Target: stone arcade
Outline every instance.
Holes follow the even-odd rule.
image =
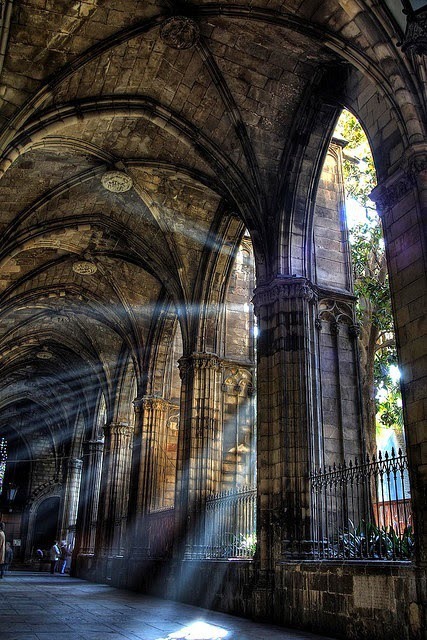
[[[427,541],[426,500],[426,289],[427,123],[426,14],[420,3],[405,3],[376,0],[235,0],[228,2],[6,0],[0,3],[0,240],[0,435],[8,442],[5,487],[18,489],[13,503],[2,494],[2,516],[20,562],[30,563],[38,546],[49,546],[56,535],[74,545],[72,571],[77,576],[238,614],[347,638],[421,640],[425,629]],[[344,106],[357,116],[369,137],[379,182],[372,196],[383,221],[400,363],[416,551],[413,562],[322,560],[314,551],[315,526],[309,477],[314,468],[365,456],[359,385],[358,336],[342,187],[343,142],[331,136]],[[226,514],[244,504],[245,533],[222,520],[222,534],[230,536],[230,546],[218,543],[215,504]]]

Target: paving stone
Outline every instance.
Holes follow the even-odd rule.
[[[327,640],[322,636],[294,632],[272,625],[256,623],[252,621],[175,602],[163,600],[96,584],[91,584],[69,577],[53,586],[49,575],[41,577],[37,574],[17,572],[10,576],[9,585],[0,584],[0,612],[7,605],[12,588],[16,588],[27,602],[42,609],[39,615],[30,614],[25,619],[25,614],[13,610],[0,617],[0,636],[3,640],[169,640],[196,623],[202,623],[218,630],[218,634],[227,632],[226,640]],[[58,621],[57,602],[67,597],[67,613]],[[88,606],[97,614],[87,614]],[[200,640],[195,633],[193,640]]]

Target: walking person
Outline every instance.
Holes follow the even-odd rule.
[[[54,574],[57,569],[59,558],[60,560],[60,551],[58,546],[58,542],[59,541],[55,540],[49,551],[50,567],[50,574]]]
[[[0,579],[3,579],[4,575],[5,559],[6,543],[4,529],[4,523],[0,521]]]
[[[36,551],[36,557],[39,562],[39,571],[42,571],[43,569],[43,565],[45,554],[42,549],[38,548]]]
[[[6,542],[5,556],[4,561],[4,575],[7,575],[11,563],[13,559],[13,550],[11,546],[10,542]]]
[[[68,549],[66,540],[62,540],[61,542],[60,549],[60,559],[58,565],[58,569],[59,573],[64,574],[65,572],[66,565],[67,561],[67,551]]]

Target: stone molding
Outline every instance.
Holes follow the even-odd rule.
[[[86,449],[88,453],[97,452],[102,451],[104,446],[104,441],[102,440],[88,440],[90,441],[85,441],[83,444],[84,449]]]
[[[417,187],[417,180],[420,175],[427,171],[427,149],[425,145],[414,145],[408,149],[406,153],[400,169],[382,184],[374,188],[369,197],[376,203],[380,215],[385,212],[391,209],[409,192]]]
[[[415,175],[409,173],[405,173],[399,170],[399,175],[393,183],[387,183],[383,185],[378,185],[371,193],[369,197],[374,201],[377,206],[377,209],[380,216],[395,206],[399,201],[405,197],[407,193],[414,189],[416,185]]]
[[[205,352],[200,353],[196,352],[189,356],[185,356],[179,359],[178,363],[180,376],[182,380],[191,371],[198,369],[210,369],[219,370],[222,365],[222,361],[216,354]]]
[[[192,19],[186,16],[176,15],[166,20],[160,28],[160,36],[162,41],[168,46],[174,49],[181,50],[191,49],[198,41],[200,37],[200,31],[197,23]]]
[[[261,285],[255,289],[252,301],[254,305],[255,314],[258,315],[259,310],[262,306],[271,305],[278,301],[292,299],[302,299],[313,303],[317,298],[317,293],[315,287],[308,279],[300,277],[296,278],[287,278],[276,278],[265,285]]]
[[[68,462],[68,466],[70,469],[81,470],[83,466],[83,460],[82,460],[78,458],[70,458]]]
[[[168,409],[172,405],[169,401],[163,398],[154,396],[144,396],[140,398],[136,398],[133,402],[134,408],[136,413],[141,412],[145,410],[164,410]]]
[[[113,422],[106,424],[103,428],[105,435],[114,435],[131,436],[133,433],[133,428],[127,424]]]

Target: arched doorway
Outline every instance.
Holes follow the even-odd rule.
[[[53,496],[43,500],[38,506],[35,518],[32,548],[32,555],[35,550],[39,548],[44,549],[48,549],[52,544],[57,534],[60,500],[59,496]]]

